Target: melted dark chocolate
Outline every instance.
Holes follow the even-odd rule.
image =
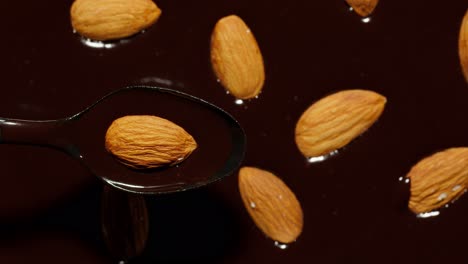
[[[245,134],[237,122],[225,112],[217,107],[192,96],[175,91],[157,87],[139,86],[133,86],[120,89],[104,97],[84,110],[70,117],[54,120],[36,121],[32,120],[4,119],[0,118],[0,143],[15,144],[28,144],[54,148],[61,150],[82,161],[85,166],[94,174],[113,186],[127,191],[148,194],[159,194],[196,188],[221,179],[235,171],[242,162],[245,151]],[[131,115],[152,115],[168,119],[183,127],[188,133],[194,137],[198,146],[184,162],[171,166],[165,166],[154,169],[130,169],[122,164],[110,153],[104,148],[102,142],[111,123],[118,118]],[[180,112],[189,114],[181,116]],[[199,120],[204,120],[201,125]]]
[[[171,1],[161,0],[157,2],[163,12],[160,20],[152,28],[109,49],[87,47],[72,30],[69,20],[70,1],[56,1],[46,4],[40,1],[10,1],[4,4],[5,13],[0,17],[2,69],[0,116],[27,119],[56,119],[76,113],[109,92],[132,84],[159,85],[189,93],[218,105],[239,120],[249,138],[244,164],[269,170],[280,176],[296,194],[304,210],[305,229],[297,241],[283,251],[257,229],[244,208],[238,192],[237,177],[233,175],[211,186],[182,193],[157,197],[146,196],[149,224],[148,240],[141,256],[133,259],[133,263],[145,263],[185,261],[211,263],[414,263],[467,262],[466,247],[468,197],[462,197],[438,216],[426,219],[417,218],[406,206],[409,186],[400,180],[417,161],[437,151],[452,147],[468,145],[467,98],[468,86],[463,77],[458,58],[458,36],[461,20],[468,7],[465,0],[436,3],[421,1],[381,0],[369,23],[365,23],[341,1]],[[116,263],[102,236],[101,217],[102,182],[85,170],[78,162],[55,150],[28,146],[0,145],[1,174],[0,199],[0,263]],[[313,102],[332,92],[351,88],[370,89],[385,95],[388,101],[385,111],[376,124],[333,157],[320,163],[308,164],[294,144],[294,126],[301,113]],[[266,82],[260,97],[240,105],[217,83],[209,62],[209,43],[211,31],[218,18],[234,13],[243,18],[256,37],[265,60]]]

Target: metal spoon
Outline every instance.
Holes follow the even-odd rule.
[[[130,192],[155,194],[176,192],[199,187],[221,179],[233,173],[240,165],[244,155],[246,138],[243,130],[235,119],[225,111],[199,98],[181,92],[166,88],[143,86],[131,86],[110,93],[79,113],[63,119],[38,121],[0,118],[0,143],[19,144],[30,144],[56,148],[78,159],[95,175],[114,187]],[[132,170],[116,161],[105,149],[104,144],[105,133],[112,121],[122,116],[139,114],[154,115],[165,118],[181,126],[194,137],[198,144],[198,148],[184,161],[176,166],[144,171]]]

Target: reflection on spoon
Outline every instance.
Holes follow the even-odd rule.
[[[127,193],[108,186],[104,186],[101,204],[101,220],[103,237],[108,249],[113,257],[120,261],[125,262],[132,258],[139,256],[145,248],[148,236],[149,224],[148,212],[145,200],[143,196],[138,194]]]
[[[131,86],[111,93],[102,98],[84,110],[70,117],[56,120],[36,121],[0,118],[0,143],[23,144],[30,144],[51,147],[61,150],[78,159],[94,174],[116,188],[131,192],[156,194],[174,192],[200,187],[218,180],[230,174],[238,168],[243,158],[245,149],[245,134],[236,120],[223,110],[203,100],[187,94],[166,88],[143,86]],[[187,160],[175,166],[143,171],[131,170],[118,162],[104,149],[104,137],[107,129],[114,119],[128,115],[144,115],[155,115],[172,121],[180,125],[197,140],[198,148]]]

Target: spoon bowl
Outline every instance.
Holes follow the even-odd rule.
[[[145,86],[131,86],[112,92],[77,114],[63,119],[38,121],[0,118],[0,143],[19,144],[30,144],[51,147],[61,150],[78,159],[94,174],[110,185],[128,192],[147,194],[156,194],[177,192],[200,187],[221,179],[233,173],[240,165],[244,156],[246,139],[243,129],[233,117],[220,108],[199,98],[174,90],[166,88]],[[134,170],[118,162],[104,147],[105,134],[112,121],[125,115],[155,115],[169,120],[181,126],[197,141],[198,147],[186,160],[177,165],[148,170]]]

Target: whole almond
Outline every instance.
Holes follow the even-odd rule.
[[[266,235],[276,241],[283,243],[289,243],[295,241],[302,231],[303,227],[303,213],[300,205],[294,193],[288,188],[284,182],[273,174],[267,171],[252,167],[242,167],[239,173],[239,187],[241,196],[244,204],[248,212],[259,229],[263,231]]]
[[[468,81],[468,10],[467,10],[463,19],[461,26],[459,37],[459,55],[462,69],[466,80]]]
[[[108,129],[105,138],[105,147],[111,153],[121,162],[130,167],[139,169],[154,168],[166,165],[173,165],[181,162],[185,159],[196,149],[197,145],[193,137],[182,128],[169,120],[154,116],[144,115],[138,115],[134,116],[125,116],[115,120]]]
[[[219,20],[216,24],[212,33],[211,42],[211,61],[214,72],[221,83],[234,97],[241,99],[248,99],[257,96],[261,91],[264,83],[265,77],[263,59],[256,40],[251,31],[241,18],[234,15],[230,15]]]
[[[295,140],[298,147],[303,155],[308,158],[322,156],[341,148],[368,129],[380,116],[384,109],[386,101],[385,97],[375,92],[366,90],[345,90],[333,94],[323,98],[312,105],[304,112],[297,122],[295,132]]]
[[[356,13],[363,17],[369,17],[376,7],[378,3],[378,0],[346,0],[346,1],[353,9]]]
[[[407,176],[410,180],[411,188],[410,187],[411,194],[408,206],[413,212],[417,214],[429,212],[441,207],[461,196],[466,190],[468,182],[468,147],[460,147],[458,148],[451,148],[434,154],[423,159],[413,166]]]
[[[72,5],[70,10],[72,26],[79,34],[89,39],[102,41],[123,38],[133,35],[147,28],[156,22],[161,14],[161,11],[152,0],[76,0]]]

